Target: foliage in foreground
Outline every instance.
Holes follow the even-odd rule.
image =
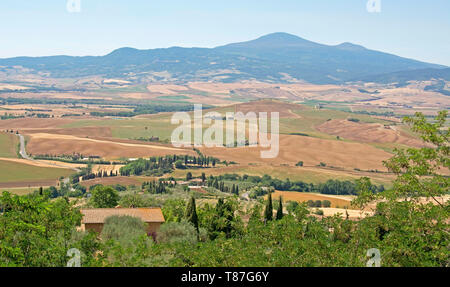
[[[113,218],[108,221],[100,239],[94,234],[77,232],[75,228],[79,225],[81,217],[74,204],[63,198],[51,199],[46,193],[15,197],[5,192],[0,198],[0,266],[65,266],[67,260],[66,253],[69,248],[77,248],[82,252],[82,266],[365,266],[368,259],[365,252],[374,247],[381,251],[381,266],[449,266],[449,202],[441,202],[438,198],[449,193],[449,178],[442,175],[440,171],[449,169],[448,129],[445,125],[447,114],[442,111],[433,123],[428,123],[422,115],[407,120],[429,145],[419,149],[396,150],[395,156],[384,164],[398,176],[392,189],[374,193],[368,177],[358,180],[356,184],[359,196],[351,203],[362,208],[374,200],[378,200],[376,214],[356,222],[336,216],[327,218],[311,216],[305,204],[287,204],[288,213],[274,217],[268,201],[265,207],[257,204],[251,209],[242,212],[235,198],[221,200],[214,206],[207,204],[197,208],[192,199],[188,209],[182,200],[174,200],[162,207],[168,222],[162,227],[160,236],[156,242],[145,235],[141,222],[127,218]],[[101,195],[99,203],[110,202]],[[247,225],[242,221],[243,216],[249,219]]]

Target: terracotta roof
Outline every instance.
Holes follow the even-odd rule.
[[[164,217],[162,213],[161,208],[99,208],[97,209],[81,209],[80,211],[83,215],[82,223],[104,223],[105,219],[111,216],[131,216],[140,218],[144,222],[165,222]]]

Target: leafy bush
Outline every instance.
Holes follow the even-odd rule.
[[[174,243],[197,244],[197,232],[194,226],[188,222],[185,221],[181,222],[169,222],[162,225],[158,233],[157,240],[160,243]],[[204,240],[206,237],[206,232],[203,228],[200,233]]]
[[[92,195],[90,199],[90,202],[94,208],[112,208],[116,206],[117,206],[120,197],[119,196],[118,192],[111,187],[98,186],[93,189],[92,193],[91,191]]]
[[[331,207],[331,202],[328,200],[323,200],[322,203],[322,207],[328,208]]]
[[[135,239],[143,235],[146,235],[146,226],[144,222],[138,218],[130,216],[113,216],[106,218],[101,234],[101,238],[104,240],[108,240],[112,239],[118,241],[122,244],[126,244],[130,243]]]

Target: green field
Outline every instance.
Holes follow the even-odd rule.
[[[12,194],[20,195],[24,195],[29,194],[35,191],[40,189],[36,187],[30,187],[28,188],[8,188],[5,190]],[[2,191],[5,189],[1,189],[0,187],[0,191]],[[47,187],[42,187],[45,188]]]
[[[116,138],[125,139],[133,139],[157,137],[162,141],[169,141],[172,132],[178,125],[171,125],[171,114],[156,114],[148,118],[105,119],[97,120],[82,120],[61,126],[61,128],[98,127],[107,127],[111,128],[112,136]],[[301,109],[291,111],[299,117],[285,118],[280,118],[280,134],[287,134],[302,133],[308,136],[324,139],[336,140],[336,136],[327,134],[316,130],[316,127],[331,119],[339,119],[354,118],[359,119],[361,123],[372,123],[389,124],[389,122],[366,115],[356,114],[342,111],[325,109],[318,110],[305,106]],[[223,114],[234,110],[233,107],[221,107],[213,110]],[[203,129],[207,129],[207,125],[203,124]],[[390,147],[386,150],[392,150]],[[207,113],[207,109],[203,113]]]
[[[18,140],[16,136],[12,134],[0,133],[0,157],[11,158],[15,158],[17,157],[16,148],[19,141]]]
[[[62,176],[66,177],[73,173],[73,171],[68,169],[55,168],[45,167],[41,167],[24,164],[16,162],[4,161],[0,161],[0,183],[20,182],[23,181],[28,183],[34,181],[53,180],[57,180]]]

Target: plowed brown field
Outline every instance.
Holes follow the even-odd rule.
[[[340,137],[360,142],[387,143],[397,143],[411,146],[420,147],[424,144],[419,140],[409,136],[400,131],[397,131],[395,126],[385,126],[375,123],[358,123],[346,120],[339,120],[335,119],[326,122],[317,127],[318,130],[324,133],[340,136]]]

